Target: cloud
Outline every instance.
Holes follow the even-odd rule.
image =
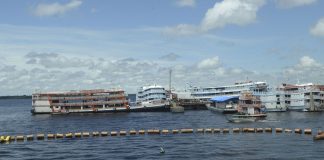
[[[308,56],[302,56],[299,60],[299,62],[295,65],[287,68],[283,70],[283,74],[286,79],[300,80],[303,82],[310,82],[308,81],[323,83],[322,77],[324,77],[324,72],[323,74],[324,66],[324,65],[318,62],[313,58]]]
[[[74,58],[70,58],[63,56],[62,56],[56,53],[43,53],[31,52],[25,55],[26,60],[26,64],[34,64],[39,65],[46,68],[77,68],[86,66],[91,64],[92,63],[91,60],[81,60],[83,59],[72,57]]]
[[[180,59],[180,56],[174,53],[169,53],[169,54],[161,56],[160,58],[161,60],[170,61],[176,61],[179,57]]]
[[[257,15],[258,10],[265,4],[266,0],[222,0],[224,1],[214,3],[216,4],[206,12],[204,17],[201,22],[200,25],[180,24],[174,27],[167,27],[165,30],[166,33],[172,35],[190,35],[207,32],[211,30],[222,28],[228,25],[235,25],[242,26],[250,24],[256,21]]]
[[[224,0],[224,1],[215,3],[214,7],[208,10],[201,24],[201,27],[203,31],[208,31],[214,29],[221,28],[227,25],[232,24],[242,26],[252,23],[256,20],[257,14],[257,10],[265,4],[265,0],[234,0],[228,1]]]
[[[305,68],[318,67],[321,65],[312,58],[308,56],[304,56],[300,58],[299,64],[297,64],[297,67],[300,68]]]
[[[218,58],[217,56],[212,58],[206,59],[198,63],[197,67],[200,69],[208,69],[217,67],[220,63],[219,60],[219,56]]]
[[[188,36],[196,34],[200,32],[201,32],[200,28],[196,26],[192,25],[184,24],[180,24],[174,27],[166,27],[164,31],[167,35]]]
[[[315,36],[322,37],[324,37],[324,18],[322,18],[310,29],[310,33]]]
[[[33,12],[34,14],[35,15],[40,17],[49,16],[53,16],[62,15],[71,10],[76,9],[82,5],[82,1],[80,0],[72,0],[68,3],[64,4],[56,3],[58,2],[47,4],[39,4],[35,7]]]
[[[196,5],[196,1],[194,0],[177,0],[176,3],[177,6],[182,7],[194,7]]]
[[[309,5],[313,4],[317,2],[317,0],[276,0],[275,2],[277,6],[278,7],[283,9],[287,9],[292,8],[299,7],[307,5]]]
[[[65,56],[65,54],[53,53],[47,53],[31,52],[20,58],[28,63],[15,65],[2,63],[0,65],[0,90],[0,94],[30,94],[37,89],[41,91],[89,89],[100,88],[123,88],[129,93],[135,93],[140,86],[151,84],[159,84],[163,86],[168,86],[168,72],[171,67],[173,70],[173,84],[178,89],[184,88],[184,82],[191,82],[195,85],[216,85],[215,80],[217,77],[217,85],[230,79],[236,80],[242,77],[249,72],[239,68],[228,68],[221,65],[219,57],[213,57],[204,59],[196,63],[179,64],[174,62],[169,64],[159,60],[155,61],[136,59],[129,57],[118,59],[91,57]],[[176,54],[167,54],[174,58]]]

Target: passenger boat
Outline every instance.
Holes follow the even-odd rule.
[[[304,84],[283,84],[279,87],[285,92],[286,102],[288,103],[286,103],[288,110],[297,111],[305,111],[309,112],[324,111],[324,85],[316,85],[312,83],[308,83]]]
[[[113,89],[109,90],[99,89],[94,90],[88,90],[72,91],[50,92],[41,92],[33,93],[32,98],[32,108],[31,112],[34,114],[58,114],[81,113],[108,112],[129,111],[129,104],[124,91],[120,89]]]
[[[190,87],[189,89],[190,97],[201,100],[205,101],[209,101],[211,98],[219,96],[239,96],[243,92],[249,91],[256,92],[266,92],[268,88],[268,84],[265,82],[261,82],[246,81],[242,82],[238,82],[232,85],[221,86],[211,87]]]
[[[136,102],[136,105],[131,105],[130,107],[131,111],[170,111],[170,103],[167,99],[166,91],[164,87],[157,85],[147,85],[149,86],[144,86],[139,88],[138,90]]]
[[[259,92],[257,93],[260,97],[261,102],[264,107],[265,105],[266,111],[267,112],[283,112],[287,111],[286,99],[285,94],[284,92],[278,89],[269,89],[269,91],[267,92]]]
[[[238,113],[233,115],[228,119],[230,123],[231,122],[235,123],[250,122],[255,122],[259,120],[263,120],[265,119],[267,115],[264,113],[264,109],[261,104],[260,97],[255,95],[254,96],[252,92],[244,92],[240,95],[239,100],[238,109]]]
[[[229,114],[236,113],[238,112],[237,107],[238,102],[239,98],[239,96],[216,96],[218,97],[211,98],[209,103],[206,104],[207,109],[214,112],[219,112],[225,114]]]

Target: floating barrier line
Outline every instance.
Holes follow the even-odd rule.
[[[220,133],[224,134],[228,134],[232,133],[234,135],[240,133],[257,133],[255,134],[268,133],[283,134],[285,133],[290,134],[294,133],[295,134],[299,134],[312,135],[313,133],[312,129],[308,128],[304,129],[298,128],[293,129],[285,128],[200,128],[196,129],[188,128],[184,128],[180,129],[159,129],[135,130],[133,129],[128,131],[124,130],[116,131],[105,131],[97,132],[99,131],[87,132],[79,132],[71,133],[73,132],[65,133],[46,133],[48,134],[41,133],[25,135],[21,135],[11,136],[6,135],[0,136],[0,143],[8,143],[16,141],[17,142],[31,141],[38,140],[38,141],[45,140],[50,140],[66,138],[67,139],[76,138],[74,139],[91,137],[120,136],[124,136],[147,135],[157,135],[180,134],[220,134]],[[318,130],[317,134],[312,138],[315,140],[324,140],[324,132],[319,130]]]

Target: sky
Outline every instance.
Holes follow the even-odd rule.
[[[318,0],[135,0],[27,0],[23,1],[15,0],[2,0],[0,7],[0,95],[15,95],[30,94],[37,91],[73,90],[102,88],[106,89],[119,88],[125,89],[129,93],[135,93],[139,87],[153,84],[157,84],[168,87],[169,72],[172,68],[172,87],[178,89],[186,89],[189,85],[196,86],[212,86],[227,85],[246,80],[265,81],[274,86],[284,83],[309,83],[324,84],[324,1]]]

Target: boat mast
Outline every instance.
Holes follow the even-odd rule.
[[[171,79],[172,73],[172,69],[170,69],[169,72],[169,90],[171,96]]]

